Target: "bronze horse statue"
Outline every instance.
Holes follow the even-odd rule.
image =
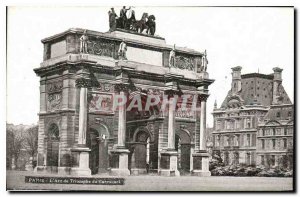
[[[155,33],[156,28],[155,17],[154,15],[150,15],[148,18],[148,19],[146,23],[147,29],[146,33],[152,35],[156,34]]]
[[[155,19],[154,15],[152,15],[148,16],[148,13],[143,13],[141,20],[136,20],[135,17],[135,13],[132,9],[131,16],[127,16],[120,18],[119,17],[116,21],[116,27],[119,28],[123,29],[130,30],[140,33],[143,33],[144,30],[146,30],[146,34],[154,35],[155,33],[156,26]]]
[[[155,22],[155,18],[154,15],[152,15],[148,16],[148,13],[143,13],[141,20],[139,20],[135,21],[132,25],[132,29],[131,30],[141,33],[142,33],[145,29],[147,34],[154,35],[156,26]]]

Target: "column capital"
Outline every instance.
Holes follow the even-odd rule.
[[[206,102],[209,96],[210,95],[206,94],[200,93],[199,95],[198,93],[198,98],[201,103],[203,101]]]
[[[168,95],[169,98],[171,98],[175,96],[176,95],[181,96],[182,95],[182,91],[180,90],[168,89],[163,92],[167,95]]]
[[[168,82],[165,84],[167,88],[166,89],[164,92],[167,96],[168,94],[169,99],[171,96],[171,98],[175,96],[176,95],[181,96],[183,94],[177,82],[175,82],[171,81],[173,82]]]
[[[126,83],[117,83],[119,84],[115,84],[115,91],[117,92],[121,92],[121,91],[125,92],[129,92],[130,88],[131,90],[130,84]]]
[[[79,77],[81,78],[77,78],[75,82],[75,86],[78,88],[86,88],[97,87],[99,86],[99,82],[96,80],[92,80],[91,78],[87,78]]]

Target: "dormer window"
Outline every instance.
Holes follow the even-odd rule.
[[[277,112],[276,117],[279,118],[280,118],[281,115],[280,112]]]

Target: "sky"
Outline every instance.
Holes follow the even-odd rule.
[[[156,34],[166,39],[167,44],[191,48],[201,52],[207,50],[209,64],[208,69],[209,77],[216,80],[209,88],[210,94],[207,105],[207,123],[211,128],[213,121],[211,113],[216,99],[219,108],[231,86],[231,67],[242,66],[242,74],[257,72],[271,75],[273,66],[283,68],[283,85],[291,100],[294,101],[294,8],[286,8],[274,7],[270,8],[252,7],[135,7],[136,16],[139,20],[144,12],[155,15],[156,19]],[[37,123],[39,108],[39,79],[32,70],[39,67],[43,57],[43,46],[40,39],[65,31],[70,28],[75,27],[104,32],[108,31],[108,11],[111,7],[30,7],[8,7],[7,17],[7,122],[17,124],[28,124]],[[120,7],[115,6],[115,10],[119,13]]]

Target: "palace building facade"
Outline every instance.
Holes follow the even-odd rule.
[[[283,154],[290,158],[292,146],[291,143],[293,139],[293,105],[290,100],[282,85],[282,79],[281,77],[282,69],[276,67],[273,69],[274,73],[268,75],[257,73],[253,73],[241,75],[242,66],[232,68],[232,80],[231,89],[228,93],[220,108],[217,108],[216,102],[213,114],[214,119],[213,138],[213,154],[218,154],[226,165],[242,164],[251,165],[264,165],[275,166],[275,156],[277,161]],[[278,133],[270,134],[271,130],[278,130]],[[274,113],[279,113],[279,115],[274,117]],[[276,162],[276,166],[280,165]]]
[[[47,172],[76,175],[87,175],[103,173],[109,173],[117,175],[142,174],[152,172],[167,176],[179,175],[183,173],[189,173],[200,176],[209,176],[208,160],[209,156],[205,148],[206,136],[206,103],[208,96],[208,87],[213,82],[206,71],[206,52],[199,52],[191,49],[171,46],[167,45],[164,38],[153,35],[147,35],[122,29],[118,29],[105,33],[75,28],[43,39],[44,51],[43,61],[39,68],[33,69],[40,78],[40,103],[37,166],[35,170],[39,172]],[[181,110],[176,106],[176,111],[171,108],[174,99],[186,94],[191,95],[187,102],[189,107],[196,100],[197,111]],[[167,97],[169,101],[168,110],[161,110],[161,103],[146,109],[147,100],[154,95],[160,97]],[[129,111],[125,109],[131,102],[138,94],[142,102],[142,110],[134,108]],[[115,96],[123,96],[129,100],[115,108]],[[180,105],[179,100],[176,105]]]

